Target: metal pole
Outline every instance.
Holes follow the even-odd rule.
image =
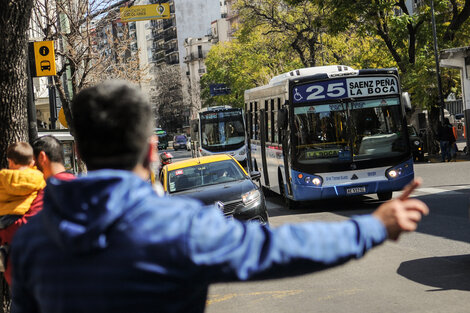
[[[437,41],[436,26],[435,20],[434,7],[433,0],[431,0],[432,25],[433,35],[434,47],[434,51],[436,67],[437,83],[438,87],[439,103],[440,111],[441,123],[445,122],[444,121],[444,105],[442,87],[440,72]]]
[[[31,70],[30,62],[31,58],[34,58],[34,54],[33,49],[31,44],[28,44],[27,55],[27,97],[27,104],[28,126],[29,142],[32,143],[38,136],[37,122],[36,109],[34,101],[34,97],[33,80]]]
[[[56,129],[57,113],[56,92],[55,87],[52,76],[49,76],[48,79],[49,87],[48,85],[49,99],[50,117],[51,129]]]

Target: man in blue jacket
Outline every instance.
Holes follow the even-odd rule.
[[[46,189],[43,210],[17,233],[12,246],[13,277],[12,294],[12,312],[42,312],[46,313],[103,312],[123,313],[164,312],[203,312],[209,284],[216,282],[285,277],[324,269],[364,255],[367,250],[381,243],[387,238],[397,239],[401,232],[414,230],[422,215],[429,211],[424,203],[406,196],[383,204],[371,215],[358,216],[344,222],[291,224],[273,228],[226,219],[216,207],[203,207],[199,202],[186,199],[158,197],[148,182],[150,164],[157,159],[155,145],[152,139],[152,108],[138,90],[124,82],[110,81],[82,91],[76,95],[72,104],[76,142],[79,153],[89,169],[88,175],[71,181],[62,181],[51,178]]]

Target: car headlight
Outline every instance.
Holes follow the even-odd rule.
[[[259,190],[254,189],[242,195],[242,202],[246,205],[251,204],[259,200],[261,196]]]
[[[420,141],[416,140],[414,141],[414,145],[419,146],[420,145]]]

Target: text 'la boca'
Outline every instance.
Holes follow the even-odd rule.
[[[362,79],[348,79],[348,92],[350,96],[363,96],[379,94],[392,94],[398,92],[398,87],[396,79],[392,78],[382,78],[370,78],[366,80]]]

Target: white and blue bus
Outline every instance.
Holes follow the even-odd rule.
[[[244,166],[246,165],[246,154],[245,131],[243,111],[241,108],[233,108],[230,106],[218,106],[212,107],[204,108],[198,112],[198,116],[197,120],[192,121],[191,145],[193,149],[193,156],[203,156],[224,153],[229,154]]]
[[[245,91],[245,105],[247,124],[248,163],[251,170],[258,170],[262,174],[261,185],[282,195],[290,207],[301,201],[376,193],[381,201],[390,199],[393,192],[401,189],[414,178],[413,161],[408,138],[405,110],[412,107],[407,93],[401,93],[397,69],[368,69],[356,70],[347,66],[335,65],[300,69],[274,77],[267,85]]]

